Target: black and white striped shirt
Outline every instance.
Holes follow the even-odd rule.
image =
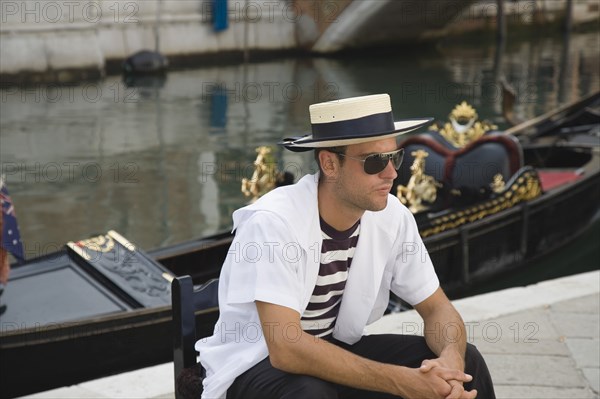
[[[324,220],[320,219],[323,242],[321,251],[319,275],[308,306],[301,318],[302,327],[304,331],[321,338],[328,338],[332,335],[339,310],[349,270],[358,240],[360,229],[360,220],[348,230],[340,232],[328,225]]]

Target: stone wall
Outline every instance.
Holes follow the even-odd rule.
[[[433,40],[443,36],[488,29],[495,23],[496,0],[459,0],[451,2],[444,0],[371,0],[367,1],[337,0],[227,0],[229,28],[216,33],[212,21],[212,0],[0,0],[0,78],[3,86],[14,84],[33,84],[41,82],[74,82],[87,79],[98,79],[110,72],[119,71],[121,63],[125,58],[142,49],[157,50],[168,57],[172,66],[199,66],[210,59],[219,61],[232,56],[241,61],[245,55],[255,52],[310,51],[327,53],[353,48]],[[565,0],[506,0],[505,5],[509,23],[527,24],[536,21],[542,24],[556,23],[564,14]],[[598,0],[573,0],[573,23],[598,20],[600,13]]]
[[[327,29],[333,24],[337,23],[341,14],[353,0],[323,0],[319,1],[313,0],[294,0],[294,5],[297,16],[297,22],[298,26],[296,36],[299,47],[310,48]]]
[[[25,83],[49,80],[58,82],[105,75],[108,64],[118,63],[130,55],[142,49],[157,50],[168,57],[189,57],[197,55],[223,54],[229,52],[288,50],[296,48],[295,31],[296,16],[293,5],[287,0],[229,0],[229,28],[217,33],[213,29],[211,0],[1,0],[0,5],[0,72],[4,84],[11,82]]]
[[[504,0],[504,10],[507,26],[512,27],[543,27],[563,25],[566,12],[567,5],[565,0]],[[452,35],[473,32],[490,31],[496,29],[496,19],[498,8],[496,0],[480,0],[463,10],[461,14],[445,28],[448,35]],[[572,0],[572,25],[598,24],[600,20],[600,2],[596,0]]]

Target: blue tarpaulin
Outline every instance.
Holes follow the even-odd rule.
[[[228,29],[228,7],[227,0],[213,0],[213,22],[214,30],[218,32],[218,31],[222,31]]]
[[[211,132],[219,132],[224,130],[227,124],[227,120],[228,98],[227,93],[223,85],[218,85],[215,89],[213,93],[211,93],[210,100],[210,122]]]

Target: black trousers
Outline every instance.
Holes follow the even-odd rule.
[[[370,399],[398,398],[389,394],[360,390],[328,382],[314,377],[287,373],[272,367],[268,357],[238,377],[228,391],[227,399],[339,399],[343,398]],[[385,334],[365,336],[354,345],[347,345],[340,342],[333,342],[337,345],[357,355],[380,362],[394,364],[414,368],[419,367],[423,360],[437,357],[428,347],[423,337],[408,335]],[[479,398],[488,399],[494,399],[495,395],[490,374],[484,360],[476,347],[468,343],[467,347],[465,372],[473,376],[473,380],[465,385],[466,390],[477,389]]]

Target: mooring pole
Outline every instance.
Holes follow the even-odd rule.
[[[565,33],[569,33],[572,29],[573,6],[573,4],[572,0],[567,0],[566,3],[565,17],[564,26]]]
[[[160,29],[162,10],[163,3],[162,0],[159,0],[157,4],[156,5],[156,11],[154,29],[153,27],[154,39],[155,43],[154,44],[154,49],[157,54],[160,50],[160,32],[159,34]]]
[[[503,43],[506,37],[506,22],[504,6],[504,0],[496,0],[497,6],[497,14],[496,18],[497,26],[497,33],[496,35],[498,44]]]

